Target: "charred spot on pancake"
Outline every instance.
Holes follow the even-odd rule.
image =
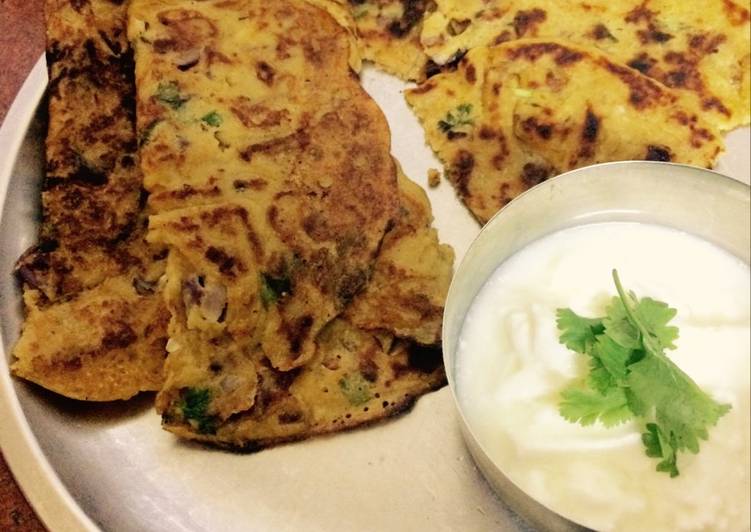
[[[589,34],[590,37],[596,40],[600,40],[609,39],[613,41],[618,41],[615,37],[610,31],[606,25],[602,23],[597,23],[592,29]]]
[[[536,117],[527,117],[521,124],[523,130],[529,133],[533,132],[543,140],[548,140],[552,137],[553,131],[553,127],[551,124],[539,122]]]
[[[651,68],[655,65],[657,61],[649,56],[646,52],[642,52],[628,63],[628,66],[637,70],[644,74],[648,73]]]
[[[536,26],[545,21],[547,17],[547,13],[543,10],[539,8],[533,8],[535,9],[518,11],[514,17],[513,21],[513,25],[517,38],[524,37],[529,31],[532,35],[536,34]]]
[[[109,350],[126,348],[135,342],[138,338],[135,332],[129,324],[124,322],[115,322],[113,325],[113,329],[108,331],[102,339],[102,345],[104,348]]]
[[[467,63],[465,69],[465,78],[470,84],[474,84],[477,80],[476,73],[476,69],[474,65],[470,63]]]
[[[723,7],[727,20],[734,26],[740,26],[748,22],[750,18],[749,10],[745,7],[741,6],[730,0],[723,0]]]
[[[584,125],[582,132],[582,139],[586,142],[591,143],[595,142],[598,134],[600,121],[598,117],[594,114],[590,107],[588,108],[586,114]]]
[[[441,368],[443,364],[442,354],[441,349],[434,346],[424,346],[417,344],[409,348],[409,352],[408,361],[409,367],[414,369],[422,373],[432,373]]]
[[[475,166],[475,159],[471,152],[464,150],[460,150],[454,157],[449,175],[456,185],[461,196],[465,197],[469,196],[468,183]]]
[[[290,354],[291,358],[296,359],[302,354],[301,349],[305,341],[310,334],[311,328],[314,323],[314,318],[306,314],[290,321],[285,321],[282,326],[285,334],[289,342],[290,348]]]
[[[651,161],[668,162],[672,161],[672,156],[671,151],[668,147],[662,146],[649,145],[646,152],[645,160]]]
[[[236,271],[241,269],[240,265],[237,261],[236,258],[229,255],[223,250],[214,246],[209,246],[205,253],[205,256],[208,260],[216,265],[221,273],[225,275],[232,276],[236,275]]]
[[[524,184],[529,188],[541,183],[556,173],[554,169],[548,165],[544,164],[530,162],[525,164],[522,170],[521,178]]]
[[[256,74],[259,80],[263,82],[268,86],[272,86],[274,82],[275,70],[267,62],[263,61],[259,61],[256,65]]]
[[[395,37],[402,38],[409,34],[415,26],[420,23],[427,8],[428,0],[401,0],[403,8],[403,13],[401,19],[392,21],[388,26],[389,33]]]

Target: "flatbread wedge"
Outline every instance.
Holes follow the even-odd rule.
[[[547,0],[436,0],[437,8],[424,22],[421,41],[428,55],[439,64],[444,64],[471,49],[524,38],[557,39],[584,46],[594,46],[621,62],[630,66],[672,88],[686,92],[693,98],[707,120],[723,132],[749,123],[751,116],[751,34],[748,2],[733,0],[646,0],[567,2]]]
[[[145,242],[147,220],[136,151],[133,59],[125,34],[126,6],[102,0],[83,2],[50,0],[46,3],[47,53],[50,77],[49,96],[49,124],[46,141],[47,170],[42,193],[42,224],[39,244],[20,257],[16,271],[23,284],[26,315],[11,367],[14,374],[71,398],[95,401],[127,399],[141,391],[160,389],[168,315],[159,293],[165,255],[161,249]]]
[[[461,198],[480,222],[485,223],[504,205],[524,190],[548,178],[571,169],[596,163],[621,160],[657,160],[712,167],[723,147],[719,132],[685,94],[667,87],[612,59],[596,49],[579,47],[558,41],[524,38],[493,47],[475,48],[460,62],[456,71],[437,75],[418,87],[407,91],[406,98],[425,127],[427,141],[446,166],[446,174]]]

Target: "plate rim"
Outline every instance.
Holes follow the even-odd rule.
[[[100,530],[77,503],[65,486],[43,452],[28,422],[14,388],[5,351],[0,342],[0,448],[12,474],[22,492],[44,525],[51,531],[56,530],[94,532]],[[48,83],[45,53],[42,53],[26,78],[15,98],[0,128],[0,145],[5,148],[7,156],[0,160],[0,219],[2,219],[8,188],[21,146],[37,110],[43,99]]]

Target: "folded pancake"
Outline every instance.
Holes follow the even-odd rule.
[[[47,169],[42,192],[42,224],[39,244],[25,253],[18,261],[17,273],[23,282],[26,318],[14,354],[16,360],[12,365],[13,373],[70,398],[97,401],[126,399],[143,390],[157,390],[161,385],[168,314],[163,304],[158,281],[164,271],[164,251],[145,242],[147,223],[136,150],[133,60],[125,33],[126,7],[104,0],[84,2],[50,0],[46,3],[47,51],[50,78],[49,93],[49,124],[46,142]]]
[[[684,93],[670,89],[635,70],[615,62],[596,49],[579,47],[556,41],[524,39],[489,48],[481,47],[470,51],[453,72],[442,73],[406,93],[406,98],[424,125],[428,142],[446,166],[446,174],[461,198],[480,222],[484,223],[516,195],[547,178],[571,169],[596,163],[621,160],[659,160],[711,167],[724,147],[719,133]]]
[[[141,191],[141,176],[138,170],[134,129],[134,104],[133,63],[125,32],[126,8],[104,0],[77,2],[66,0],[48,0],[45,5],[47,25],[47,56],[49,72],[49,123],[45,146],[46,170],[42,193],[42,224],[39,244],[27,252],[19,261],[18,272],[28,286],[39,289],[50,302],[64,299],[86,288],[95,286],[107,278],[122,273],[141,260],[142,251],[123,244],[137,228]]]
[[[149,241],[169,247],[165,297],[171,314],[165,384],[156,400],[165,428],[181,436],[235,447],[254,448],[362,424],[399,410],[419,395],[445,382],[439,354],[411,347],[378,322],[373,333],[360,330],[339,317],[362,291],[374,272],[385,235],[400,218],[396,167],[389,154],[390,137],[385,117],[351,74],[348,33],[326,12],[302,0],[267,2],[252,0],[206,2],[133,0],[130,31],[136,50],[136,71],[142,163],[151,210]],[[419,225],[431,217],[421,211]],[[438,335],[419,333],[433,341]],[[190,62],[180,57],[189,50]]]
[[[436,0],[437,10],[425,20],[421,40],[427,53],[435,62],[442,64],[475,47],[492,45],[521,38],[559,39],[586,46],[595,46],[613,57],[670,87],[688,92],[713,124],[723,131],[749,123],[751,110],[751,35],[748,4],[734,0],[685,1],[673,0],[647,0],[568,2],[545,0]]]
[[[349,73],[347,34],[328,13],[303,1],[276,2],[272,4],[258,0],[202,2],[136,0],[131,6],[131,33],[137,54],[138,120],[142,131],[155,123],[141,149],[144,178],[153,211],[151,242],[164,243],[181,253],[198,240],[209,254],[209,247],[227,254],[222,233],[202,235],[207,221],[187,215],[199,236],[175,243],[158,226],[178,215],[170,211],[195,206],[244,210],[249,216],[246,230],[255,233],[259,250],[252,259],[255,276],[266,275],[290,286],[259,323],[263,349],[277,369],[289,370],[306,363],[314,354],[313,342],[319,330],[344,309],[344,305],[365,283],[384,234],[395,215],[398,203],[394,164],[389,155],[390,135],[382,113]],[[179,56],[189,49],[193,62],[180,68]],[[165,85],[176,91],[165,96]]]
[[[454,252],[450,246],[440,244],[436,230],[431,226],[433,218],[429,201],[425,192],[420,186],[410,180],[399,171],[400,199],[400,215],[394,227],[386,234],[371,278],[363,291],[357,295],[346,311],[345,316],[353,325],[368,331],[385,331],[400,338],[409,339],[423,345],[440,346],[444,304],[453,273]]]
[[[246,382],[226,373],[225,367],[215,366],[216,380],[207,384],[182,389],[177,400],[162,412],[164,428],[182,437],[237,449],[251,451],[282,443],[370,424],[408,409],[419,396],[445,385],[445,378],[440,349],[427,349],[402,341],[384,341],[383,337],[357,329],[345,320],[338,318],[327,325],[319,336],[316,356],[309,364],[290,372],[279,372],[264,358],[258,354],[256,368],[257,378],[252,408],[225,419],[227,388],[246,392],[252,389]]]
[[[263,256],[255,242],[264,242],[264,249],[270,249],[275,236],[246,230],[250,220],[262,219],[251,210],[217,216],[216,211],[225,207],[193,208],[154,217],[154,232],[172,241],[166,293],[173,316],[167,368],[167,382],[157,398],[157,410],[162,413],[164,427],[182,437],[248,450],[359,426],[396,414],[408,408],[416,398],[445,384],[440,348],[441,320],[453,264],[453,251],[447,246],[441,246],[431,225],[432,217],[424,191],[400,174],[400,216],[385,237],[370,283],[355,297],[343,316],[328,323],[315,338],[316,353],[307,363],[290,371],[280,371],[258,345],[261,340],[251,334],[268,309],[288,297],[291,284],[261,269],[261,273],[245,265],[259,265]],[[218,265],[194,268],[203,261],[204,251],[195,243],[209,240],[203,228],[202,238],[184,236],[195,245],[184,247],[174,246],[176,235],[198,225],[186,221],[211,211],[216,227],[222,226],[234,261],[223,273]],[[243,283],[227,283],[227,274],[244,279]],[[161,223],[168,219],[179,226],[165,227]]]
[[[36,298],[42,297],[38,291],[30,290],[24,294],[27,311],[23,332],[14,350],[15,361],[11,367],[14,374],[67,397],[90,401],[105,401],[130,398],[143,390],[158,390],[162,383],[162,367],[165,359],[166,329],[170,317],[160,297],[156,296],[157,283],[140,280],[135,283],[125,275],[104,280],[96,287],[83,292],[74,299],[39,308]]]

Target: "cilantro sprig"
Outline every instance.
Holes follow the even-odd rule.
[[[678,336],[678,327],[668,325],[677,312],[665,303],[646,297],[640,299],[632,292],[625,292],[617,272],[613,269],[613,277],[618,294],[607,308],[605,317],[592,319],[579,316],[570,309],[558,309],[557,324],[560,334],[560,342],[571,350],[589,357],[589,373],[584,384],[574,384],[563,391],[559,411],[566,420],[586,426],[598,421],[608,428],[636,418],[643,420],[645,428],[642,438],[647,456],[660,459],[656,469],[673,477],[680,475],[677,460],[679,452],[699,453],[700,440],[708,440],[708,429],[730,410],[730,405],[717,403],[665,355],[665,350],[676,348],[674,343]]]
[[[472,114],[473,106],[467,102],[456,107],[453,111],[449,111],[444,118],[438,122],[438,127],[443,133],[450,134],[458,134],[460,129],[466,129],[467,126],[471,126],[475,123]]]

